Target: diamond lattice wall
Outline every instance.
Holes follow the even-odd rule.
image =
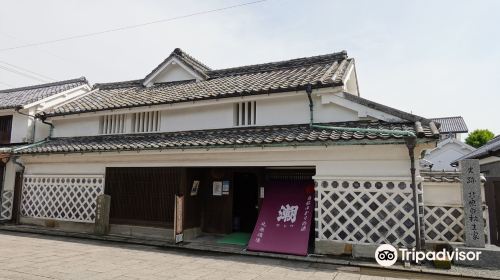
[[[103,194],[104,190],[104,179],[102,175],[83,175],[79,176],[47,175],[26,175],[23,180],[23,185],[21,205],[21,215],[26,217],[45,218],[67,221],[86,222],[91,223],[95,221],[96,200],[98,195]]]
[[[413,206],[411,183],[407,180],[396,181],[359,179],[355,180],[330,179],[316,181],[316,208],[315,219],[317,240],[333,240],[357,243],[372,243],[377,244],[386,243],[409,247],[415,246]],[[421,197],[421,185],[419,184],[419,197]]]
[[[463,207],[455,206],[437,206],[425,205],[425,237],[427,241],[444,242],[465,242],[464,225],[464,212]],[[485,232],[486,242],[488,243],[489,238],[488,219],[488,211],[487,207],[483,207],[483,218],[485,226]]]
[[[13,200],[14,195],[13,191],[4,191],[1,196],[0,199],[1,204],[0,205],[0,220],[10,220],[12,216],[12,212]]]

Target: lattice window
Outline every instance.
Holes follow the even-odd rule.
[[[406,180],[398,181],[376,180],[371,179],[345,180],[338,178],[317,181],[316,188],[316,211],[315,216],[317,240],[333,240],[357,243],[372,243],[377,244],[386,243],[409,247],[415,246],[413,206],[411,183]],[[419,185],[419,194],[421,194],[421,186]]]
[[[427,241],[442,242],[464,242],[465,235],[464,230],[464,212],[463,207],[451,206],[437,206],[425,205],[425,237]],[[488,220],[488,211],[486,207],[483,207],[483,219],[485,226],[485,239],[488,243],[489,232],[487,220]]]
[[[0,199],[1,204],[0,205],[0,220],[10,220],[12,216],[13,199],[14,195],[13,191],[4,191]]]
[[[149,112],[144,112],[136,113],[132,114],[132,132],[136,133],[149,132],[156,132],[160,130],[161,120],[161,111],[151,111]]]
[[[242,102],[234,104],[234,125],[237,126],[245,126],[256,125],[257,121],[257,115],[256,102],[254,101],[249,101],[247,102]]]
[[[102,134],[115,134],[124,133],[125,131],[125,123],[126,115],[124,114],[120,114],[116,115],[106,115],[101,117],[100,120],[99,133]]]
[[[45,218],[67,221],[86,222],[91,223],[95,221],[96,201],[98,195],[103,194],[104,190],[104,177],[101,175],[83,175],[79,176],[49,175],[26,175],[23,180],[23,184],[21,204],[21,215],[26,217]]]

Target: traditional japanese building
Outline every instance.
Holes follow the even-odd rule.
[[[143,78],[130,81],[96,84],[91,91],[79,98],[45,110],[37,117],[55,126],[48,140],[15,150],[17,161],[24,166],[22,197],[18,203],[20,223],[54,227],[65,230],[93,232],[96,215],[96,198],[104,193],[110,196],[110,234],[127,235],[174,240],[174,224],[185,240],[194,240],[207,236],[245,236],[249,249],[296,254],[311,252],[338,253],[339,245],[364,245],[387,243],[408,247],[421,246],[426,238],[424,227],[446,222],[441,220],[428,225],[423,221],[425,184],[418,167],[419,156],[423,150],[435,147],[440,135],[439,125],[429,119],[388,107],[361,97],[354,60],[344,52],[262,64],[214,70],[179,49],[175,49],[170,56]],[[440,235],[436,240],[446,241],[447,235]],[[176,207],[176,196],[184,199]]]
[[[440,124],[440,140],[435,148],[433,149],[426,150],[423,160],[420,162],[422,167],[428,171],[435,171],[439,172],[450,171],[457,171],[458,167],[453,167],[451,163],[471,152],[475,150],[475,148],[466,144],[467,143],[462,142],[462,134],[468,132],[467,126],[463,118],[459,116],[455,117],[434,118],[430,120]]]
[[[0,183],[0,199],[1,203],[0,212],[0,220],[10,219],[12,215],[12,206],[14,198],[14,185],[17,181],[19,185],[21,173],[16,174],[16,169],[20,169],[12,158],[12,151],[17,148],[24,147],[30,145],[46,138],[49,134],[50,128],[50,124],[45,124],[40,120],[35,118],[35,114],[40,113],[44,110],[49,109],[58,104],[69,101],[91,90],[91,88],[88,84],[86,78],[81,78],[17,88],[0,90],[0,178],[2,179]],[[16,198],[19,199],[19,192]]]

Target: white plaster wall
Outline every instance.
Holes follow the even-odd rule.
[[[176,109],[162,111],[161,118],[161,130],[167,132],[205,129],[228,128],[233,126],[233,104],[217,104],[192,108]]]
[[[195,79],[195,77],[189,73],[180,66],[177,64],[170,64],[167,69],[166,69],[160,73],[156,76],[154,82],[156,83],[161,82],[165,82],[178,81]]]
[[[440,182],[423,182],[424,190],[424,204],[427,205],[457,206],[463,206],[462,184],[459,182],[448,183]],[[482,202],[485,203],[484,183],[481,183],[481,192]]]
[[[231,102],[223,102],[213,101],[208,104],[201,106],[187,106],[179,108],[178,106],[165,106],[161,111],[161,132],[183,131],[192,130],[208,129],[231,128],[234,124],[234,103],[252,101],[252,99],[244,99],[236,98]],[[293,96],[269,98],[257,100],[256,112],[257,126],[296,124],[304,124],[309,122],[309,104],[306,94],[298,94]],[[55,126],[54,137],[61,137],[97,135],[99,131],[99,115],[80,115],[66,118],[57,118],[52,121]],[[359,119],[356,112],[332,103],[322,104],[319,96],[315,98],[314,117],[316,122],[331,122],[354,121]],[[113,114],[136,112],[141,109],[136,108],[132,110],[115,111]],[[130,133],[130,126],[126,125],[126,133]],[[146,108],[143,110],[154,110],[154,108]]]
[[[29,117],[15,113],[13,115],[12,126],[11,139],[11,143],[17,143],[24,142],[28,141],[28,134],[31,134],[31,129],[30,125],[32,121]]]
[[[99,116],[91,116],[89,117],[85,117],[66,119],[57,119],[52,121],[54,126],[53,137],[63,137],[82,136],[97,135],[99,132]]]
[[[26,166],[25,174],[104,174],[105,167],[134,166],[140,167],[153,166],[190,166],[194,167],[211,166],[307,166],[316,167],[316,176],[335,176],[354,177],[358,176],[369,177],[409,177],[409,162],[406,148],[402,145],[358,145],[354,146],[302,147],[294,148],[285,147],[281,148],[252,148],[237,150],[230,149],[194,150],[148,151],[138,152],[117,152],[56,155],[24,156],[20,157]]]
[[[35,140],[35,141],[39,141],[44,139],[48,137],[49,135],[50,130],[50,126],[43,123],[40,120],[36,120]]]
[[[444,145],[429,152],[424,158],[434,164],[432,169],[436,171],[441,170],[452,171],[457,168],[451,166],[450,163],[465,155],[471,152],[473,150],[466,149],[462,146],[453,142],[451,142]]]
[[[257,125],[292,124],[297,124],[308,123],[310,118],[309,103],[307,96],[305,94],[286,98],[286,100],[279,98],[271,99],[263,101],[257,103]],[[329,122],[352,121],[358,120],[357,113],[351,110],[339,106],[335,104],[321,104],[321,100],[320,97],[314,97],[314,121],[318,123],[321,122]]]
[[[27,142],[31,140],[33,119],[27,116],[19,114],[12,110],[5,110],[0,112],[0,116],[11,115],[13,116],[12,123],[11,139],[11,143],[18,143]],[[48,130],[44,133],[44,126],[47,126],[36,120],[35,138],[35,142],[48,136]],[[33,112],[29,112],[29,114],[33,115]]]
[[[452,183],[430,182],[424,182],[423,184],[424,204],[427,205],[462,206],[462,191],[460,183]]]

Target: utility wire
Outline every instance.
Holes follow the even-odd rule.
[[[62,57],[50,51],[46,50],[42,48],[35,48],[39,51],[54,57],[60,60],[72,65],[77,63],[75,60]],[[27,41],[25,40],[11,35],[0,31],[0,35],[7,37],[14,40],[18,41],[19,44],[27,44]]]
[[[0,69],[2,69],[9,72],[17,74],[21,76],[22,76],[35,80],[42,82],[47,82],[47,80],[41,79],[35,76],[21,72],[17,70],[6,66],[0,65]]]
[[[14,65],[4,61],[0,60],[0,63],[2,63],[6,65],[8,65],[19,70],[32,74],[33,74],[47,80],[55,81],[57,80],[52,78],[38,73],[21,67]]]
[[[235,5],[197,12],[169,18],[152,21],[139,24],[124,26],[116,28],[95,32],[86,33],[57,39],[38,42],[0,49],[0,52],[11,50],[43,45],[55,43],[64,41],[77,39],[89,37],[103,34],[131,29],[142,27],[155,24],[173,21],[205,14],[213,13],[236,8],[255,4],[265,2],[270,0],[259,0]]]

